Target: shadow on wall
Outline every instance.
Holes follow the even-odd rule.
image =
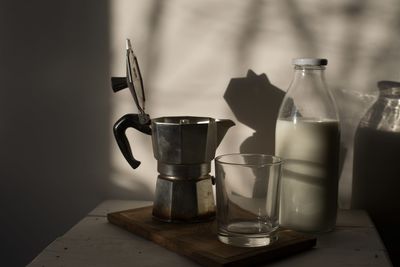
[[[104,0],[98,1],[94,4],[87,1],[54,1],[46,0],[37,2],[15,1],[0,2],[0,34],[2,38],[0,45],[1,70],[0,111],[0,134],[1,138],[0,163],[1,226],[0,233],[2,245],[0,256],[2,266],[25,266],[52,241],[61,235],[85,215],[102,200],[107,185],[110,168],[109,153],[109,143],[111,131],[109,127],[110,114],[109,61],[109,14],[108,1]]]
[[[257,75],[251,70],[249,70],[246,77],[240,78],[232,78],[224,95],[225,99],[238,121],[255,130],[252,136],[248,137],[240,146],[240,153],[255,153],[274,154],[275,136],[275,125],[280,105],[286,92],[271,84],[266,74]]]

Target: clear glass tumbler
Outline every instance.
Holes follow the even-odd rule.
[[[230,154],[220,156],[215,159],[217,209],[218,237],[221,242],[235,246],[248,247],[266,246],[277,239],[277,230],[279,226],[279,201],[280,179],[282,167],[282,162],[281,158],[273,156],[261,154]]]

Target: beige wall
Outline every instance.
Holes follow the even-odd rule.
[[[238,120],[223,97],[232,78],[245,77],[249,68],[259,75],[265,73],[273,85],[285,91],[292,78],[291,58],[308,56],[328,58],[327,77],[328,86],[335,94],[340,111],[342,126],[343,157],[344,163],[340,181],[340,206],[349,208],[351,195],[352,151],[354,130],[365,111],[372,102],[377,91],[376,82],[380,80],[395,80],[399,78],[398,64],[400,57],[398,46],[400,37],[398,33],[400,6],[397,1],[318,1],[314,0],[292,1],[185,1],[181,0],[167,1],[125,1],[112,1],[111,10],[112,23],[111,34],[112,63],[111,70],[113,75],[124,75],[124,38],[131,38],[142,68],[148,99],[147,111],[153,118],[168,115],[198,115],[234,119],[238,125],[231,129],[216,154],[240,151],[246,139],[253,135],[253,141],[259,142],[263,152],[273,153],[273,140],[275,108],[276,103],[269,99],[273,94],[271,87],[266,87],[263,101],[254,103],[261,106],[264,101],[266,108],[244,107],[254,118],[255,123],[248,123]],[[133,198],[152,198],[156,176],[156,162],[152,156],[150,138],[132,130],[127,133],[133,141],[133,151],[143,164],[134,172],[124,160],[114,141],[112,141],[113,187],[111,194]],[[122,115],[136,110],[128,91],[112,96],[113,106],[112,123]],[[244,98],[254,93],[254,83],[243,82],[237,89]],[[256,95],[251,99],[260,100]]]

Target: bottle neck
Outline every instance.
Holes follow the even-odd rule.
[[[303,92],[305,90],[310,92],[317,90],[326,90],[325,77],[325,66],[295,65],[294,72],[294,76],[289,90],[293,90],[296,88],[300,87]]]
[[[325,66],[320,65],[322,66],[308,65],[295,65],[295,70],[317,70],[315,71],[319,70],[321,71],[325,70]]]
[[[400,107],[400,87],[393,87],[395,88],[390,88],[382,90],[379,95],[378,100],[379,101],[386,103],[394,107]]]
[[[295,65],[294,72],[294,78],[293,82],[300,82],[304,80],[315,80],[315,82],[321,82],[325,83],[325,71],[325,67],[323,66]]]
[[[390,132],[400,132],[400,88],[389,88],[381,91],[377,101],[373,104],[365,115],[360,122],[359,127],[365,127],[377,130],[385,131]]]
[[[286,93],[280,112],[280,118],[287,119],[298,118],[314,120],[337,120],[338,116],[337,109],[332,95],[326,86],[324,74],[325,66],[295,65],[293,79]]]

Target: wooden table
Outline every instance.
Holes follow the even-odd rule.
[[[134,235],[107,222],[106,213],[150,205],[153,203],[146,201],[109,200],[102,203],[65,234],[54,241],[35,258],[28,266],[75,266],[200,266],[187,258],[183,257],[140,237]],[[288,266],[304,267],[317,266],[327,267],[332,266],[392,266],[382,242],[372,222],[366,212],[361,210],[341,210],[338,215],[336,231],[318,236],[317,246],[311,250],[268,264],[273,267]]]

